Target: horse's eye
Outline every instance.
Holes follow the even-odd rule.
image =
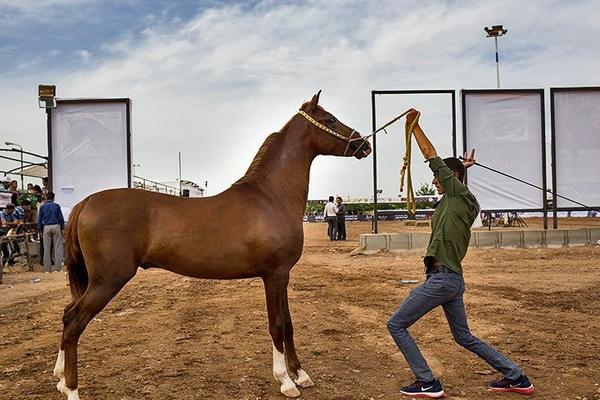
[[[328,123],[332,123],[336,122],[336,119],[333,117],[329,118],[327,121]]]

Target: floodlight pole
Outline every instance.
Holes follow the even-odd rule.
[[[500,84],[499,65],[498,44],[498,37],[496,36],[494,37],[495,45],[495,56],[496,62],[497,82],[497,87],[498,89],[500,88]]]
[[[497,81],[497,87],[499,90],[500,86],[499,63],[498,41],[498,37],[502,36],[508,32],[508,30],[503,28],[503,25],[496,25],[491,27],[493,28],[484,27],[484,31],[487,33],[487,37],[493,37],[495,42],[495,59],[496,63]]]
[[[179,161],[179,196],[182,196],[182,190],[181,173],[181,152],[178,153]]]

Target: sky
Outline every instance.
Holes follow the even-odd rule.
[[[501,88],[545,88],[561,86],[598,86],[600,82],[600,8],[597,1],[506,0],[500,1],[420,1],[400,0],[360,1],[343,0],[313,1],[170,1],[0,0],[0,140],[20,143],[25,150],[47,155],[46,114],[37,106],[37,85],[56,84],[58,98],[94,98],[129,97],[133,103],[133,159],[136,175],[159,181],[174,181],[178,174],[178,152],[182,153],[182,178],[203,184],[208,180],[208,196],[221,192],[242,176],[265,138],[292,118],[300,105],[322,88],[320,104],[348,125],[365,135],[371,132],[371,90],[477,89],[496,87],[496,73],[493,40],[486,37],[483,27],[502,23],[509,33],[499,39]],[[372,157],[361,160],[320,155],[312,165],[309,199],[321,199],[331,195],[356,198],[373,198]],[[378,125],[413,106],[422,110],[422,125],[441,155],[451,155],[450,100],[446,95],[412,96],[378,96]],[[403,154],[403,124],[399,122],[378,138],[379,187],[383,197],[398,198],[398,180]],[[414,146],[413,177],[416,186],[432,179]],[[5,162],[0,162],[0,169],[8,169]]]

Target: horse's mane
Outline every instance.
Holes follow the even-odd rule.
[[[262,163],[264,156],[272,144],[278,140],[281,136],[281,132],[274,132],[269,135],[265,140],[259,149],[254,158],[248,169],[243,177],[234,183],[234,185],[245,182],[248,178],[254,175]]]

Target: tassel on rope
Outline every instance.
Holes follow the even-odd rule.
[[[404,182],[406,176],[407,189],[406,193],[407,211],[413,214],[416,212],[416,201],[412,182],[411,171],[411,153],[412,135],[414,128],[418,122],[420,115],[419,111],[411,124],[406,120],[405,127],[405,155],[403,158],[403,165],[400,174],[400,192],[404,192]],[[403,115],[407,114],[410,110],[402,114]]]
[[[412,133],[420,117],[421,113],[417,111],[417,114],[412,123],[409,124],[408,119],[405,124],[405,155],[403,158],[403,165],[400,174],[400,192],[403,192],[404,188],[405,175],[406,175],[407,189],[406,200],[407,198],[407,212],[414,214],[416,211],[416,201],[412,181],[410,163],[411,165],[411,153]],[[413,109],[409,109],[385,124],[381,127],[369,135],[366,136],[362,139],[366,139],[374,135],[378,132],[382,130],[387,134],[386,128],[394,123],[401,118],[408,114]]]

